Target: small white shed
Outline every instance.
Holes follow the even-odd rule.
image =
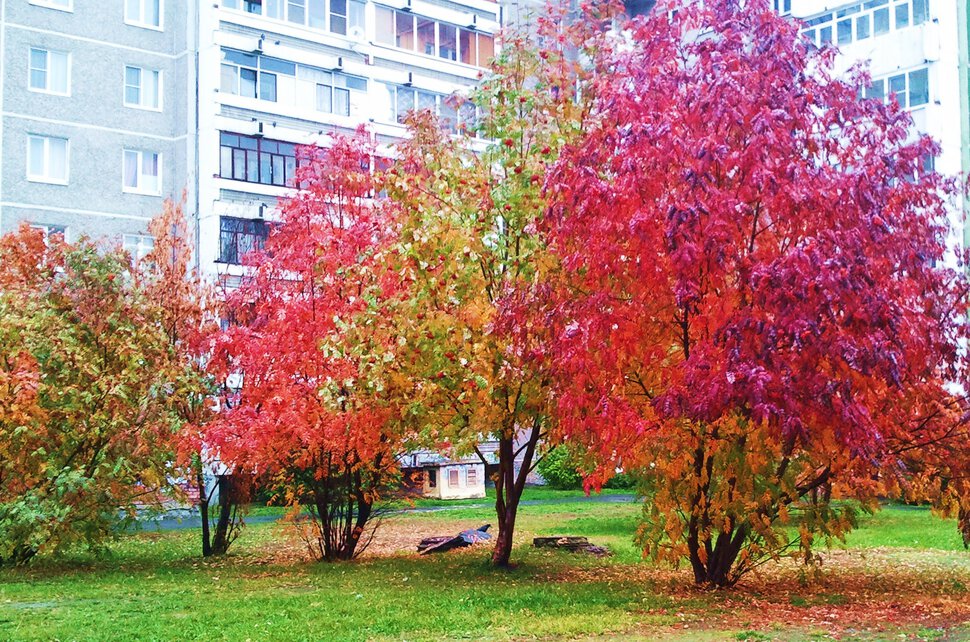
[[[425,497],[445,499],[485,498],[485,465],[475,456],[458,459],[450,459],[440,454],[429,451],[411,452],[403,458],[402,467],[411,488]]]

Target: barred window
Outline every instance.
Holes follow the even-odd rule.
[[[260,219],[247,219],[228,217],[220,217],[220,262],[234,264],[240,264],[241,260],[246,254],[255,250],[262,250],[267,236],[267,228],[265,222]]]

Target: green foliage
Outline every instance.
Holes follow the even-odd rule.
[[[0,383],[0,562],[26,563],[39,552],[56,551],[79,541],[95,547],[111,535],[115,526],[140,508],[157,505],[171,475],[173,418],[170,411],[177,398],[170,388],[171,355],[149,299],[143,296],[130,278],[128,257],[122,251],[105,251],[85,240],[73,245],[54,242],[47,246],[39,232],[25,228],[0,240]]]
[[[605,489],[618,490],[626,490],[628,491],[636,489],[637,485],[637,479],[633,474],[625,472],[619,472],[604,483],[603,488]]]
[[[577,462],[565,445],[559,445],[550,450],[538,463],[537,470],[542,477],[552,488],[561,490],[572,489],[579,489],[582,485],[582,476],[577,469]]]

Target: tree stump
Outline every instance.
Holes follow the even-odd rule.
[[[568,550],[572,552],[580,552],[590,554],[600,557],[610,555],[609,551],[604,547],[591,544],[586,537],[580,536],[554,536],[552,537],[535,537],[533,540],[533,546],[537,548],[552,548]]]

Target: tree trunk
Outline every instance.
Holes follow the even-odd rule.
[[[692,533],[688,539],[688,549],[690,562],[693,570],[695,583],[699,585],[706,585],[721,588],[731,586],[736,582],[740,574],[731,572],[739,556],[747,535],[747,526],[742,526],[736,530],[726,533],[719,534],[713,546],[708,541],[705,546],[700,542],[698,534]],[[706,562],[702,557],[700,552],[703,545],[706,556]]]
[[[211,550],[213,555],[221,555],[226,553],[231,542],[229,533],[236,502],[235,483],[230,475],[219,475],[218,479],[219,497],[219,516],[213,536]]]
[[[208,557],[212,555],[212,549],[209,518],[209,498],[206,487],[204,473],[200,467],[196,475],[196,481],[199,494],[199,509],[201,521],[202,549],[203,557]]]
[[[542,427],[542,419],[538,417],[533,420],[526,443],[520,447],[522,458],[519,470],[515,470],[516,447],[514,427],[505,430],[499,440],[499,469],[494,479],[496,490],[496,511],[498,523],[498,531],[492,556],[492,566],[503,568],[510,566],[514,531],[518,508],[528,475],[531,470]]]
[[[493,566],[504,568],[509,567],[512,549],[514,529],[518,499],[515,499],[512,507],[504,510],[498,509],[498,516],[499,528],[492,555],[492,562]]]
[[[15,547],[8,558],[0,558],[0,567],[8,563],[9,563],[15,566],[23,566],[30,562],[36,555],[38,551],[36,548],[24,545],[20,545]]]
[[[360,473],[345,472],[337,481],[332,477],[327,477],[315,484],[313,491],[313,505],[316,510],[317,528],[317,541],[311,547],[321,561],[353,560],[356,555],[367,524],[373,514],[373,503],[368,497],[364,489],[364,482]]]
[[[961,533],[965,549],[970,548],[970,508],[963,506],[961,506],[958,513],[958,527]]]
[[[356,503],[356,516],[353,522],[353,527],[348,535],[347,556],[343,559],[353,559],[355,556],[367,523],[371,519],[373,505],[364,491],[364,484],[361,474],[358,470],[354,476],[354,482],[355,486],[353,496]]]

